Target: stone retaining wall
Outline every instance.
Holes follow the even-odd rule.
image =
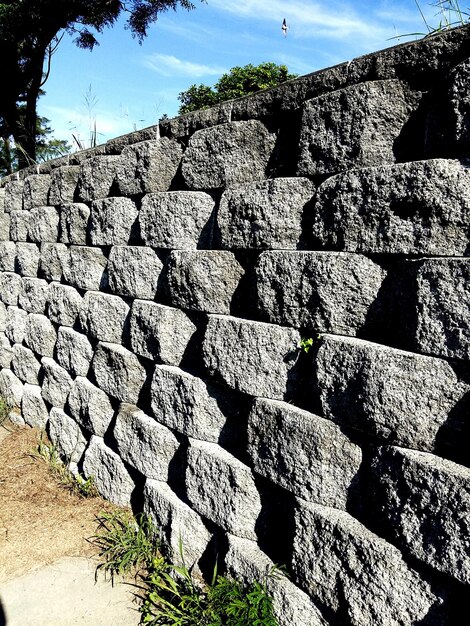
[[[281,626],[459,624],[457,613],[470,583],[470,471],[469,467],[470,333],[470,168],[469,119],[470,30],[463,28],[363,57],[289,82],[273,90],[178,118],[2,180],[0,191],[0,394],[15,407],[14,420],[46,428],[63,455],[94,480],[103,495],[117,503],[147,510],[162,528],[167,545],[176,557],[181,536],[187,561],[207,573],[217,553],[229,573],[245,578],[259,578],[275,563],[285,565],[290,578],[268,579]],[[308,352],[301,347],[308,338],[314,341]]]

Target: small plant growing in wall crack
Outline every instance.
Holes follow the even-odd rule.
[[[311,337],[307,338],[302,338],[299,343],[299,345],[300,349],[304,351],[307,355],[314,344],[316,340],[320,340],[321,339],[321,335],[319,334],[315,339]]]

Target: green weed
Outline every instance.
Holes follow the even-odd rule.
[[[2,425],[8,420],[11,409],[9,405],[5,400],[1,399],[0,400],[0,426]]]

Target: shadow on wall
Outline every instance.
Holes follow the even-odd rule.
[[[0,599],[0,626],[6,626],[6,617],[3,608],[3,606]]]

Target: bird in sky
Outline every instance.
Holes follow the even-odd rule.
[[[284,17],[282,24],[281,29],[283,33],[284,37],[288,36],[287,35],[288,26],[287,25],[286,20]]]

